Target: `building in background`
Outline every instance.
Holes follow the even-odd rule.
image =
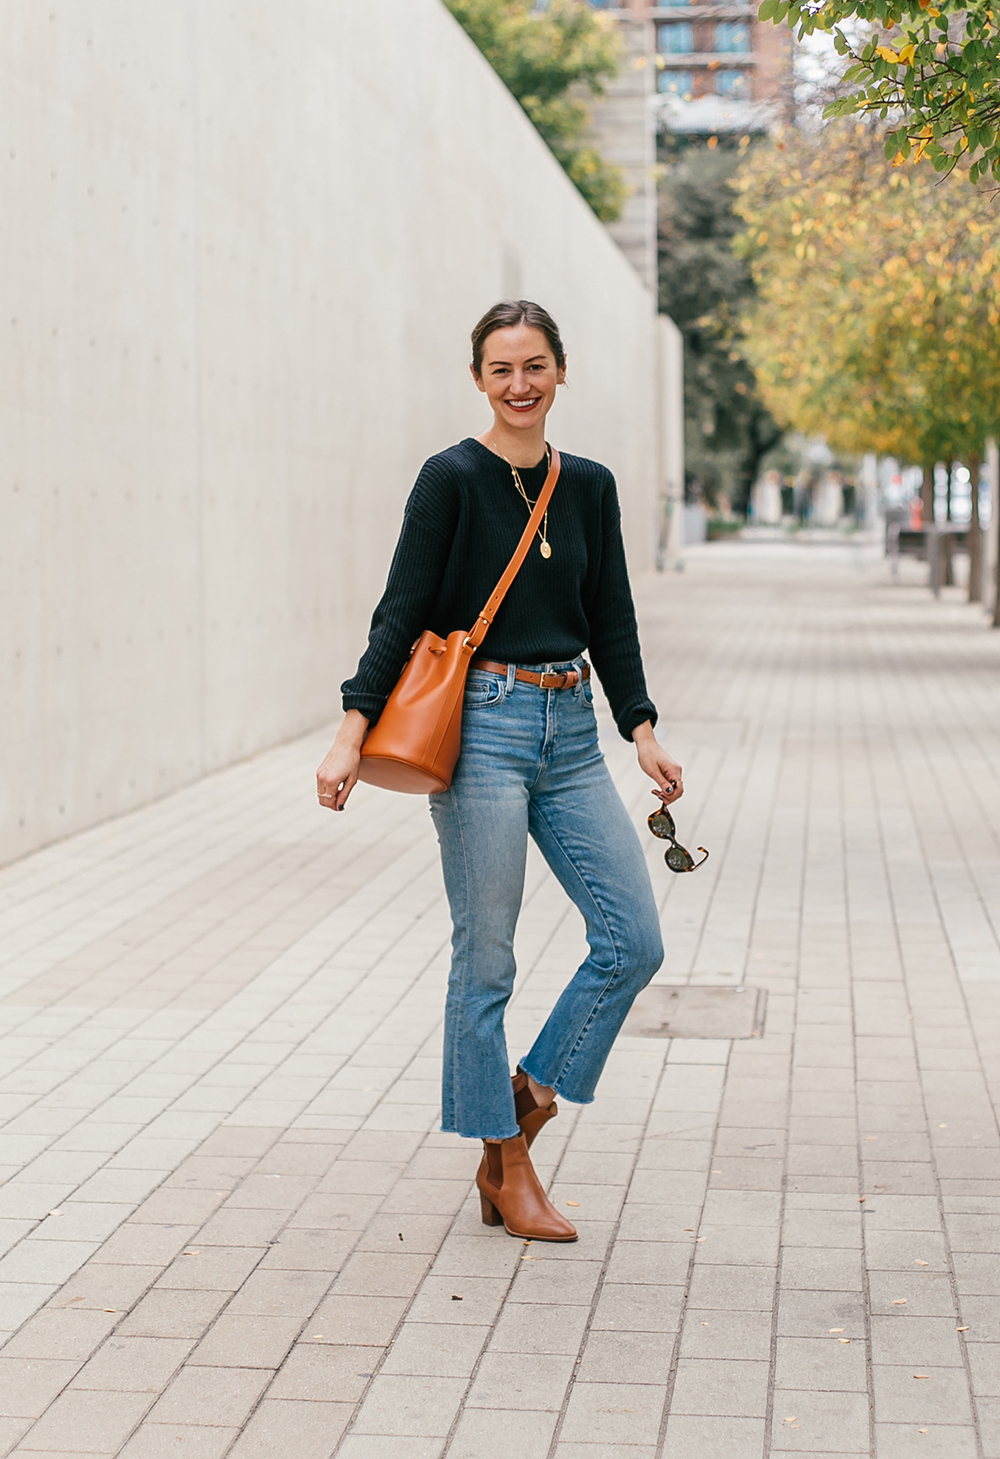
[[[718,0],[714,3],[690,3],[686,0],[651,5],[648,0],[621,0],[618,4],[589,0],[593,7],[619,17],[629,31],[629,51],[634,54],[639,43],[635,35],[637,26],[642,32],[642,42],[655,67],[654,104],[661,129],[691,136],[765,131],[791,117],[791,36],[788,28],[756,20],[757,5],[743,0]]]
[[[657,115],[656,71],[652,56],[653,30],[643,14],[632,16],[627,10],[598,4],[594,8],[607,9],[617,18],[626,58],[618,76],[608,85],[605,95],[592,106],[591,141],[607,160],[621,168],[629,191],[620,221],[608,225],[611,234],[654,296],[657,288],[657,162],[656,149]]]
[[[761,133],[792,118],[791,37],[787,27],[756,21],[756,4],[740,0],[694,3],[684,0],[652,5],[647,0],[587,0],[592,7],[613,16],[619,25],[627,58],[620,74],[593,108],[592,140],[604,156],[623,170],[629,191],[622,217],[609,230],[650,289],[656,288],[657,168],[657,135],[697,138]],[[549,0],[536,0],[543,9]]]

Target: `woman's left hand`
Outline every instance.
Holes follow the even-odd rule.
[[[651,722],[647,720],[633,730],[632,737],[636,744],[639,766],[658,786],[656,793],[666,806],[683,796],[682,767],[673,760],[656,740]]]

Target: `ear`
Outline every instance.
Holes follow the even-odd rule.
[[[563,366],[557,370],[557,385],[564,385],[566,382],[567,369],[568,363],[568,355],[564,360]]]
[[[474,365],[470,363],[469,367],[470,373],[480,392],[485,393],[485,386],[481,377],[476,371]]]

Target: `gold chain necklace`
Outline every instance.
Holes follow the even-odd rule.
[[[536,504],[529,499],[517,469],[499,449],[494,441],[492,449],[500,458],[504,460],[511,470],[516,488],[527,506],[530,514]],[[547,539],[548,513],[547,507],[543,519],[542,526],[536,530],[541,539],[540,552],[543,558],[548,559],[552,556],[552,548]],[[549,469],[551,469],[551,452],[546,442],[546,457]]]

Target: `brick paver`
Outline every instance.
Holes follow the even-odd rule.
[[[327,734],[283,747],[0,872],[0,1329],[0,1454],[272,1459],[749,1459],[822,1453],[840,1459],[1000,1459],[1000,1006],[1000,857],[1000,639],[956,593],[933,603],[910,562],[893,584],[877,551],[861,544],[718,544],[691,552],[686,573],[638,585],[649,675],[690,788],[676,815],[684,843],[713,851],[697,876],[672,878],[648,840],[668,951],[659,981],[767,988],[765,1035],[744,1041],[621,1039],[593,1107],[564,1110],[534,1148],[553,1197],[580,1225],[578,1245],[528,1245],[481,1225],[472,1186],[477,1150],[436,1130],[438,1059],[449,928],[426,803],[360,788],[348,814],[333,819],[315,807],[311,778]],[[510,1017],[512,1053],[522,1050],[583,946],[576,915],[534,855],[517,943],[521,974]],[[650,800],[628,748],[606,734],[608,760],[638,821]]]

